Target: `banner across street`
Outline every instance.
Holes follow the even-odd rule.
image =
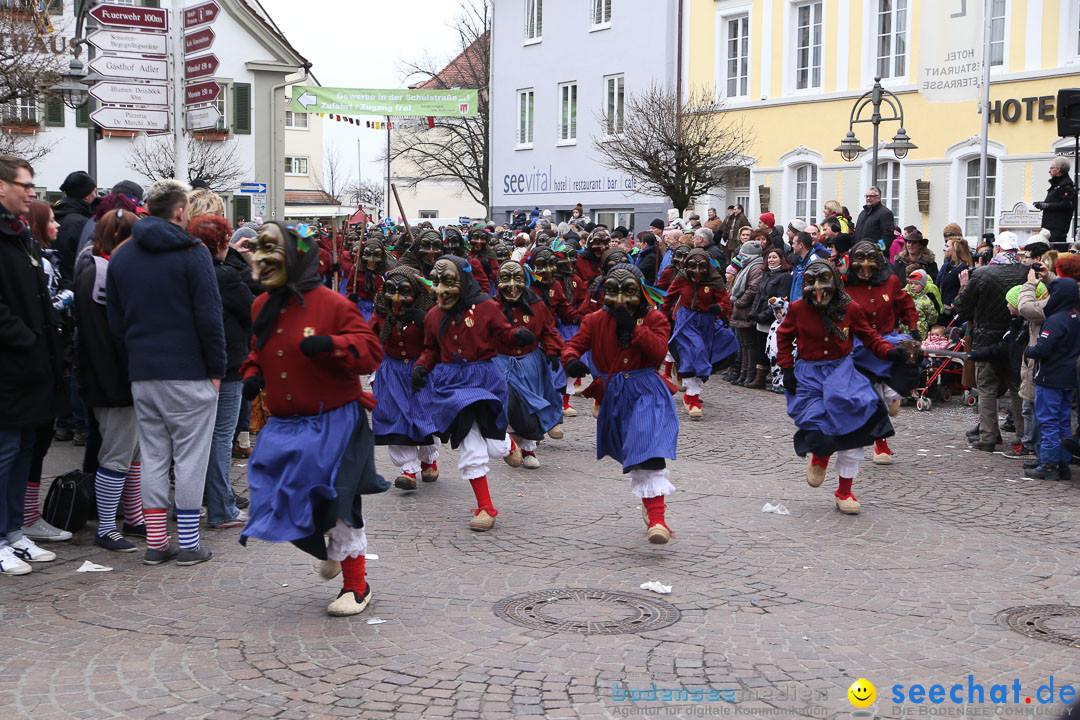
[[[292,111],[299,113],[324,113],[346,115],[388,115],[426,117],[473,117],[477,115],[478,95],[476,90],[355,89],[326,87],[296,86],[292,90]]]

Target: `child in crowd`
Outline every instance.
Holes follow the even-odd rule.
[[[935,325],[930,328],[927,336],[923,343],[924,350],[948,350],[950,344],[948,335],[945,327],[941,325]]]
[[[938,310],[927,288],[928,282],[928,276],[925,270],[915,270],[908,275],[908,284],[905,289],[913,299],[918,316],[917,329],[921,337],[926,337],[929,327],[935,323],[939,315]]]

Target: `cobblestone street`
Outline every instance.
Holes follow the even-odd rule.
[[[1006,626],[998,614],[1015,607],[1080,604],[1077,561],[1080,491],[1075,484],[1023,481],[1019,461],[968,450],[963,434],[975,417],[956,400],[923,414],[906,407],[898,419],[892,467],[864,463],[854,489],[863,506],[862,516],[843,516],[834,508],[835,470],[816,491],[804,481],[804,462],[794,455],[782,396],[732,387],[716,379],[705,388],[705,419],[691,423],[681,410],[680,459],[673,464],[668,520],[676,536],[666,547],[646,544],[639,508],[614,462],[594,460],[594,424],[585,401],[575,400],[580,416],[565,421],[566,439],[541,443],[536,472],[492,464],[492,495],[500,512],[495,530],[484,535],[467,530],[473,494],[456,473],[456,452],[446,451],[440,461],[443,478],[408,495],[395,489],[366,501],[373,601],[363,616],[328,618],[324,607],[338,590],[337,581],[320,582],[308,557],[291,546],[236,542],[240,530],[203,531],[215,557],[203,565],[145,567],[140,553],[113,555],[93,546],[91,527],[54,549],[60,558],[25,577],[0,577],[4,643],[0,701],[3,718],[303,718],[717,716],[848,718],[853,710],[846,689],[861,676],[878,686],[877,717],[915,717],[932,706],[892,703],[893,685],[968,684],[969,674],[988,691],[986,706],[936,706],[943,712],[1010,710],[1054,717],[1062,706],[1038,705],[1037,686],[1074,684],[1080,663],[1077,647],[1029,638]],[[547,619],[562,628],[592,621],[601,634],[532,629],[511,622],[496,612]],[[63,443],[46,459],[49,476],[77,466],[82,450]],[[1063,616],[1041,621],[1041,628],[1080,638],[1080,619]],[[671,700],[621,700],[627,689],[646,692],[654,685]],[[1009,706],[989,705],[992,684],[1009,685]],[[112,573],[75,573],[86,559],[113,567]],[[674,588],[668,596],[638,587],[653,579]],[[785,504],[790,516],[762,512],[765,502]],[[394,478],[384,449],[377,451],[380,472]],[[508,597],[532,593],[539,599],[506,606]],[[1014,678],[1022,684],[1018,705],[1011,700]],[[641,613],[643,630],[622,621]],[[247,491],[240,466],[235,487]]]

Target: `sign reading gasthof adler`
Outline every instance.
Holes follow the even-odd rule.
[[[301,86],[293,86],[291,111],[299,113],[311,113],[349,115],[388,115],[406,117],[473,117],[477,116],[478,94],[476,90],[439,90],[359,89]]]

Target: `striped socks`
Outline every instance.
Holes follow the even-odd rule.
[[[197,550],[199,547],[200,531],[199,533],[200,508],[190,509],[178,509],[176,510],[177,520],[177,528],[180,548],[187,550]]]
[[[125,475],[120,472],[109,470],[103,467],[99,467],[95,479],[95,493],[98,517],[98,525],[97,536],[102,537],[111,532],[116,531],[116,517],[125,481]]]
[[[147,547],[151,549],[164,550],[168,548],[169,542],[167,531],[167,513],[166,509],[155,509],[145,508],[143,511],[147,534]]]
[[[124,522],[126,526],[136,526],[144,524],[141,491],[141,462],[135,462],[131,465],[126,477],[123,488],[122,499]]]
[[[27,485],[24,501],[24,512],[22,525],[26,527],[34,524],[40,517],[39,499],[40,483],[31,481]]]

